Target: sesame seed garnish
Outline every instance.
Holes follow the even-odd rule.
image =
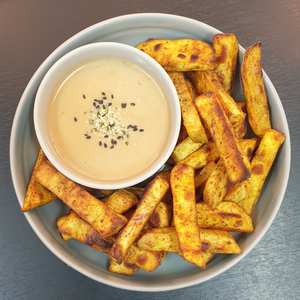
[[[105,143],[104,142],[104,147],[107,148],[107,144]]]
[[[127,129],[129,129],[133,126],[131,125],[129,125],[128,124]]]
[[[99,146],[102,146],[102,142],[100,140],[99,142]]]
[[[99,100],[99,104],[103,104],[103,100]]]
[[[74,116],[74,121],[77,122],[77,118],[75,117]]]
[[[137,128],[133,128],[133,131],[137,131],[138,129]]]
[[[108,138],[110,136],[106,135],[105,134],[104,138]]]
[[[142,132],[145,130],[143,129],[138,130],[141,132]]]
[[[111,146],[110,149],[113,149],[114,147],[115,146]]]
[[[85,100],[86,97],[83,93],[83,97]]]
[[[93,101],[93,106],[96,107],[96,103],[94,102]]]
[[[102,97],[103,100],[106,100],[108,98],[106,97]]]
[[[104,110],[106,108],[104,104],[103,107]]]
[[[105,95],[105,92],[102,92],[102,95]]]
[[[111,96],[112,100],[114,97],[112,94]]]
[[[117,139],[121,139],[122,137],[123,136],[118,136]]]
[[[122,103],[121,106],[122,108],[126,108],[126,103]]]
[[[130,103],[131,106],[135,106],[135,103]]]
[[[100,106],[98,105],[97,104],[96,109],[99,109]]]
[[[110,106],[112,105],[112,104],[111,102],[106,105]]]
[[[86,136],[86,139],[91,139],[91,136]]]

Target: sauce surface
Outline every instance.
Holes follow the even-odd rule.
[[[166,99],[155,80],[139,67],[128,61],[112,58],[103,58],[89,61],[75,68],[69,72],[61,79],[52,93],[48,109],[47,121],[49,134],[56,150],[63,160],[75,170],[88,178],[104,181],[117,181],[133,177],[141,173],[156,161],[166,143],[170,128],[170,121],[169,108]]]

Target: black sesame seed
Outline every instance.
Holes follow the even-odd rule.
[[[108,98],[106,97],[102,97],[103,100],[106,100]]]
[[[77,118],[75,117],[74,116],[74,121],[77,122]]]
[[[100,140],[99,142],[99,146],[102,146],[102,142]]]
[[[111,146],[110,149],[113,149],[114,147],[115,146]]]
[[[108,135],[105,135],[104,138],[108,138]]]
[[[111,140],[111,144],[114,144],[114,140]]]
[[[99,109],[100,106],[98,105],[97,104],[96,109]]]
[[[103,117],[107,115],[105,114],[103,115],[101,116]]]
[[[117,139],[121,139],[122,137],[123,136],[118,136]]]
[[[104,147],[107,148],[107,144],[105,143],[104,142]]]
[[[135,106],[135,103],[130,103],[131,106]]]
[[[110,106],[112,105],[112,104],[111,102],[106,105]]]
[[[104,110],[106,108],[104,104],[103,107]]]
[[[91,139],[91,136],[86,136],[86,139]]]
[[[121,106],[122,108],[126,108],[126,103],[122,103]]]
[[[116,125],[114,124],[109,124],[110,128],[114,127]]]
[[[105,95],[105,92],[102,92],[102,95]]]
[[[145,130],[143,129],[138,130],[141,132],[142,132]]]
[[[131,125],[129,125],[128,124],[127,129],[129,129],[133,126]]]
[[[94,102],[93,101],[93,106],[96,107],[96,103]]]
[[[116,145],[117,143],[117,141],[114,141],[113,144]]]
[[[93,100],[96,102],[98,102],[98,100],[96,99]]]
[[[86,97],[83,93],[83,97],[85,100]]]
[[[136,131],[139,130],[135,127],[134,129],[133,127],[133,131]]]
[[[103,100],[99,100],[98,102],[99,104],[103,104]]]
[[[112,100],[114,97],[112,94],[111,96]]]

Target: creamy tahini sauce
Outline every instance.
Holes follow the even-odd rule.
[[[105,181],[114,181],[129,178],[137,175],[142,172],[155,162],[167,141],[170,127],[170,117],[167,101],[155,80],[139,67],[128,61],[106,58],[89,61],[73,69],[60,80],[52,94],[48,110],[47,121],[49,133],[57,151],[62,158],[78,172],[89,178]]]

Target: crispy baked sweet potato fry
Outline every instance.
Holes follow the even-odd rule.
[[[187,138],[177,145],[174,149],[171,155],[175,163],[178,163],[185,158],[194,152],[198,149],[204,144],[202,143],[196,143],[189,137],[187,137]]]
[[[238,46],[238,42],[234,34],[216,34],[213,38],[213,47],[215,52],[216,64],[216,71],[223,85],[226,92],[230,95],[233,93],[234,81],[236,70],[236,66],[239,47]]]
[[[50,191],[38,182],[35,180],[34,175],[36,171],[36,170],[42,162],[47,161],[47,159],[42,149],[40,147],[39,149],[38,156],[33,168],[32,174],[28,185],[26,194],[24,202],[22,209],[22,212],[26,212],[35,208],[40,207],[57,199],[57,196]]]
[[[196,108],[195,108],[190,90],[183,76],[182,72],[167,72],[172,81],[176,89],[178,96],[180,104],[183,123],[186,129],[189,136],[193,142],[198,143],[205,143],[208,141],[206,135],[205,130],[203,126]]]
[[[202,72],[188,72],[188,75],[191,79],[200,95],[206,93],[213,92],[216,98],[217,98],[230,122],[234,128],[240,125],[244,120],[246,116],[244,112],[243,112],[237,107],[236,103],[233,99],[225,90],[218,76],[215,71],[207,72]]]
[[[199,149],[194,152],[179,162],[177,163],[179,164],[183,164],[192,166],[195,169],[200,169],[207,165],[209,162],[213,161],[217,161],[220,157],[220,155],[215,143],[213,142],[208,142],[210,143],[204,145]]]
[[[242,232],[253,232],[252,220],[236,203],[223,201],[217,207],[212,210],[204,202],[200,202],[196,204],[197,212],[198,224],[200,228],[211,229],[215,229],[228,231],[235,232],[233,231]]]
[[[248,119],[246,116],[244,120],[239,126],[238,125],[235,129],[236,136],[240,139],[241,139],[245,136],[247,132]],[[237,102],[237,107],[245,113],[246,113],[246,103],[244,102]]]
[[[165,251],[179,253],[177,254],[182,255],[178,240],[176,232],[175,227],[168,227],[166,228],[157,228],[146,231],[144,235],[140,238],[138,242],[138,246],[142,249],[150,251]],[[233,238],[227,231],[219,230],[199,229],[201,240],[201,246],[203,253],[219,253],[234,254],[238,254],[242,253],[240,248]]]
[[[212,209],[216,208],[220,202],[221,202],[232,185],[231,180],[230,182],[228,171],[227,173],[226,168],[223,159],[220,159],[217,164],[213,171],[211,173],[205,185],[203,193],[203,201]]]
[[[138,204],[139,201],[137,197],[132,193],[124,189],[120,189],[104,200],[103,202],[114,211],[114,212],[118,214],[122,214],[128,210],[132,207]]]
[[[173,214],[176,232],[181,252],[184,259],[200,267],[205,269],[205,263],[203,259],[200,236],[197,221],[195,199],[194,176],[194,170],[191,166],[183,165],[176,165],[171,172],[171,188],[173,196]]]
[[[126,255],[124,259],[127,263],[134,264],[146,271],[151,272],[157,269],[157,268],[162,262],[165,258],[167,253],[163,251],[150,251],[142,249],[141,249],[134,243],[128,250]]]
[[[140,268],[137,266],[128,262],[124,261],[120,264],[119,264],[115,261],[112,260],[110,263],[108,270],[109,272],[122,274],[127,275],[131,275],[137,272]]]
[[[104,238],[119,231],[125,224],[127,220],[124,216],[114,213],[112,210],[99,200],[91,195],[80,186],[64,176],[57,170],[46,162],[43,162],[37,169],[34,178],[56,195],[77,214],[84,220],[94,227]]]
[[[171,207],[165,203],[161,201],[157,206],[150,218],[148,222],[151,226],[153,228],[159,228],[168,227],[169,225],[171,212]]]
[[[101,252],[108,253],[112,246],[113,242],[112,238],[105,239],[89,224],[82,219],[75,213],[72,210],[69,215],[68,215],[63,223],[58,226],[58,231],[65,236],[68,236],[81,242]]]
[[[57,220],[57,224],[58,228],[60,227],[67,218],[69,214],[68,214],[66,215],[65,215],[61,217]],[[63,234],[61,234],[63,239],[63,240],[67,241],[67,240],[71,239],[71,236]]]
[[[263,80],[263,76],[261,64],[261,42],[258,42],[247,49],[244,55],[242,64],[241,69],[241,77],[243,86],[245,101],[246,99],[248,117],[250,125],[256,135],[262,138],[266,131],[271,128],[267,98],[264,84]]]
[[[164,67],[166,71],[179,71],[183,72],[193,70],[213,70],[215,66],[215,61],[213,48],[210,45],[199,40],[189,39],[174,40],[162,39],[150,39],[145,42],[137,46],[136,48],[146,53],[156,60],[160,65]]]
[[[278,152],[280,147],[284,141],[285,137],[285,134],[272,129],[268,129],[265,133],[251,163],[251,177],[244,182],[239,184],[244,186],[246,190],[246,198],[238,203],[247,214],[251,216],[255,205],[259,197],[262,187],[269,172]]]
[[[211,91],[209,93],[198,96],[195,100],[195,104],[202,118],[207,125],[211,135],[218,149],[220,156],[223,160],[231,182],[234,185],[247,179],[250,175],[250,163],[247,157],[243,151],[235,134],[233,128],[220,104]]]
[[[167,191],[169,187],[168,183],[157,175],[148,185],[145,190],[143,194],[142,198],[137,206],[137,208],[128,222],[121,232],[119,234],[116,241],[113,246],[109,254],[109,258],[116,260],[119,264],[123,261],[126,254],[129,248],[133,243],[140,233],[150,218],[158,204],[161,200]]]
[[[185,79],[188,86],[190,90],[192,98],[195,99],[198,95],[199,97],[199,95],[195,87],[191,81],[191,80],[187,78]]]
[[[199,173],[195,175],[195,190],[196,190],[204,184],[205,184],[211,173],[215,168],[216,167],[216,163],[212,161],[211,160],[205,167],[199,171]]]

